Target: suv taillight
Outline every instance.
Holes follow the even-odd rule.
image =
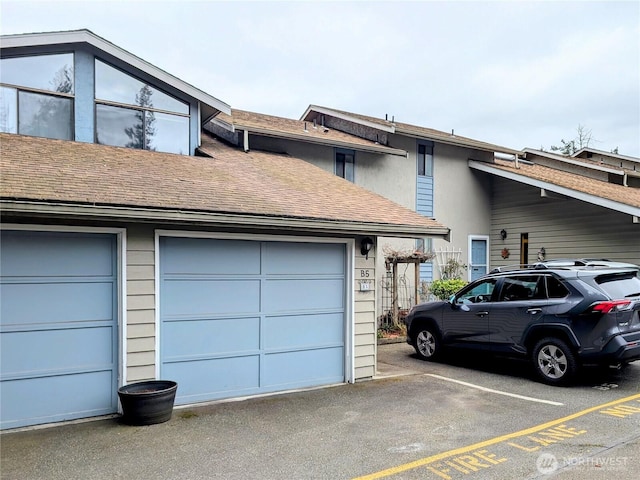
[[[633,303],[629,300],[616,300],[614,301],[605,301],[596,303],[592,307],[592,312],[606,314],[612,312],[616,312],[626,310]]]

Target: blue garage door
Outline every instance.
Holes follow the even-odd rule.
[[[0,323],[1,361],[0,374],[2,398],[0,421],[3,429],[114,413],[117,409],[117,308],[116,242],[114,235],[11,231],[2,231],[0,251]]]
[[[344,381],[345,335],[345,245],[339,244],[287,243],[162,237],[160,241],[160,257],[161,377],[177,381],[179,385],[176,403],[188,403],[334,383]]]

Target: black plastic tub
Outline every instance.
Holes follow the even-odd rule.
[[[118,388],[118,394],[122,407],[123,412],[122,421],[130,425],[151,425],[166,422],[171,418],[177,389],[177,383],[173,381],[163,380],[155,380],[134,383]]]

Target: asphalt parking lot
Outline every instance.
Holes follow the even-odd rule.
[[[438,363],[423,362],[414,357],[408,344],[379,345],[379,376],[373,381],[174,410],[173,418],[167,423],[143,427],[127,426],[112,418],[45,428],[8,432],[0,436],[2,479],[213,479],[362,479],[389,478],[393,479],[598,478],[635,479],[640,465],[640,364],[632,364],[623,372],[588,371],[570,388],[551,387],[535,382],[524,364],[493,359],[450,357]]]

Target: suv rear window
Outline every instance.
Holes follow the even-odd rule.
[[[640,296],[640,278],[634,273],[626,273],[622,274],[614,274],[597,276],[595,280],[602,290],[613,299],[619,299]]]

